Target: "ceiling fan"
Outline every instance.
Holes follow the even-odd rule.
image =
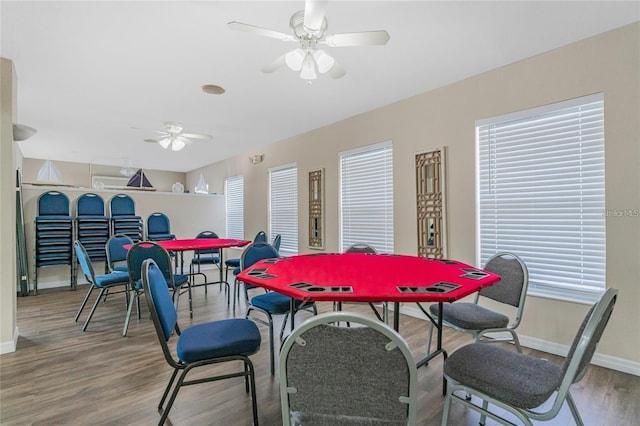
[[[191,133],[183,133],[183,125],[176,122],[168,121],[163,123],[165,130],[163,131],[153,131],[159,134],[159,136],[152,138],[148,138],[143,141],[153,143],[158,143],[163,148],[167,150],[170,146],[173,151],[179,151],[193,141],[190,139],[213,139],[211,135]]]
[[[328,0],[306,0],[304,10],[294,13],[290,19],[290,26],[293,31],[293,35],[235,21],[227,23],[230,29],[247,32],[284,41],[299,42],[299,47],[286,53],[261,70],[266,73],[270,73],[285,65],[295,72],[300,71],[300,78],[307,80],[317,79],[316,71],[322,74],[327,73],[335,79],[343,77],[346,73],[343,67],[338,64],[335,59],[323,50],[317,48],[318,44],[333,47],[376,45],[383,45],[387,43],[390,37],[386,30],[358,32],[328,35],[325,33],[328,27],[327,20],[325,16]]]

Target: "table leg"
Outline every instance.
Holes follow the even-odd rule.
[[[448,356],[447,352],[442,348],[442,332],[443,326],[442,315],[437,316],[437,320],[436,322],[430,314],[418,303],[418,307],[422,310],[431,322],[433,323],[437,330],[437,340],[436,338],[437,345],[436,350],[430,353],[421,360],[417,362],[416,367],[419,368],[430,363],[428,362],[438,355],[442,354],[444,359],[442,360],[446,360]],[[447,385],[446,379],[443,375],[443,395],[446,395]],[[438,302],[439,306],[439,312],[443,312],[443,302]]]
[[[394,302],[394,309],[393,326],[395,331],[399,331],[399,323],[400,307],[400,303],[398,302]]]

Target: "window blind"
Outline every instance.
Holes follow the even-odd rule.
[[[359,149],[340,153],[340,243],[341,251],[345,251],[350,245],[357,243],[365,243],[371,245],[380,253],[394,253],[393,202],[393,171],[392,142],[388,141]]]
[[[238,239],[244,239],[244,181],[243,176],[233,176],[225,179],[226,220],[226,232],[227,238]]]
[[[512,251],[521,257],[528,267],[530,280],[529,294],[592,303],[605,291],[605,271],[606,249],[605,233],[604,140],[604,103],[602,93],[507,116],[477,123],[478,163],[478,264],[483,266],[490,256],[501,251]]]
[[[284,167],[269,170],[269,235],[271,239],[281,233],[281,240],[280,253],[283,255],[296,255],[298,252],[298,202],[297,179],[297,165],[282,166]]]

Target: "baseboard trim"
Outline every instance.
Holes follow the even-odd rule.
[[[592,359],[592,364],[640,377],[640,362],[636,362],[608,355],[602,354],[596,352]],[[548,353],[561,356],[566,357],[569,351],[570,346],[544,340],[519,334],[519,339],[522,346]],[[423,313],[416,307],[403,305],[401,308],[401,313],[420,319],[426,320]]]
[[[5,342],[0,342],[0,354],[10,353],[16,351],[18,338],[19,334],[17,326],[14,332],[13,341]]]

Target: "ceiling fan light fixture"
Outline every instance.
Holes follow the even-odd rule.
[[[313,57],[316,63],[318,68],[318,72],[323,74],[329,71],[334,66],[335,62],[334,58],[329,55],[323,50],[317,50],[313,52]]]
[[[302,49],[298,48],[288,52],[285,56],[285,63],[291,70],[296,71],[301,71],[305,57],[305,53]]]
[[[185,147],[186,146],[185,142],[180,139],[182,138],[174,138],[172,142],[171,149],[174,151],[179,151]]]
[[[172,141],[171,138],[165,138],[158,140],[159,145],[163,148],[166,149],[168,148]]]
[[[311,53],[307,53],[302,64],[302,69],[300,73],[300,78],[307,80],[312,80],[317,78],[315,67],[315,62],[313,57]]]

